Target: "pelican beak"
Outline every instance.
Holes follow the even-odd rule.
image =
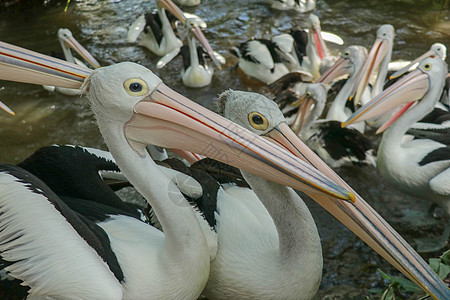
[[[7,106],[7,105],[0,101],[0,109],[1,109],[14,116],[15,114],[15,112]]]
[[[340,57],[335,63],[335,64],[322,74],[322,75],[317,81],[318,83],[322,83],[326,85],[333,81],[334,79],[338,77],[349,73],[349,71],[347,70],[350,65],[350,60],[346,58]]]
[[[125,126],[125,134],[131,146],[142,155],[146,144],[151,144],[167,148],[181,149],[215,159],[242,169],[275,182],[313,193],[331,195],[343,200],[352,201],[352,194],[320,174],[316,169],[300,160],[285,149],[212,112],[177,93],[162,83],[160,83],[151,94],[135,105],[134,109],[135,113]]]
[[[406,72],[416,64],[417,64],[425,58],[434,56],[436,54],[431,50],[428,51],[414,60],[409,63],[408,65],[392,74],[389,78],[389,80],[395,79],[396,78],[402,75]]]
[[[286,123],[281,123],[267,134],[267,138],[284,147],[301,159],[309,163],[318,170],[332,179],[343,187],[353,192],[357,200],[353,203],[339,200],[324,194],[318,195],[310,195],[310,197],[338,219],[342,223],[379,254],[400,271],[418,285],[435,299],[449,299],[450,295],[450,291],[446,285],[428,265],[400,235],[358,194],[311,150],[305,145],[289,127]]]
[[[203,156],[192,152],[191,152],[183,150],[177,149],[169,149],[171,152],[176,154],[191,164],[192,164],[206,157]]]
[[[291,105],[298,105],[298,103],[301,103],[298,109],[296,116],[292,125],[291,126],[292,130],[298,135],[301,130],[308,115],[310,114],[311,108],[314,103],[314,99],[309,95],[305,94],[298,100],[294,103]]]
[[[350,94],[350,99],[354,99],[355,106],[357,105],[361,99],[364,91],[369,82],[370,78],[375,71],[379,66],[381,62],[388,52],[390,47],[388,40],[384,39],[377,38],[368,55],[365,63],[358,74],[355,81],[354,85]]]
[[[402,104],[414,102],[422,98],[429,89],[429,75],[421,70],[417,69],[404,77],[375,97],[364,106],[360,108],[349,117],[342,125],[344,127],[357,122],[361,122],[383,114]],[[378,129],[377,133],[384,131],[391,124],[405,112],[411,105],[409,105],[404,107],[398,112],[381,127]]]
[[[198,21],[194,18],[186,18],[182,10],[175,4],[170,0],[160,0],[157,5],[166,9],[171,13],[179,20],[188,27],[206,51],[209,56],[210,56],[212,60],[219,70],[221,70],[221,65],[219,61],[216,57],[213,50],[208,41],[201,30],[202,23]]]
[[[63,43],[68,47],[72,49],[80,55],[84,59],[95,69],[101,67],[97,60],[73,37],[68,37],[70,38],[64,38]]]
[[[47,56],[18,47],[0,41],[0,80],[7,80],[28,83],[50,85],[71,88],[79,88],[86,77],[92,70],[75,65],[62,60]],[[8,107],[4,103],[0,102],[0,108],[12,115],[16,114]]]
[[[44,55],[12,45],[0,41],[0,80],[4,80],[43,85],[49,85],[68,88],[79,89],[85,79],[93,70],[86,68],[59,59]]]
[[[313,28],[312,29],[312,36],[314,40],[316,49],[319,56],[321,60],[325,57],[329,55],[328,50],[322,36],[321,28],[319,27],[315,27]]]
[[[124,131],[130,145],[141,155],[146,155],[145,145],[149,144],[174,149],[181,149],[216,159],[281,184],[290,186],[296,189],[305,190],[313,194],[325,194],[344,200],[353,201],[353,195],[286,150],[226,119],[208,110],[170,89],[161,82],[151,93],[135,105],[133,117],[125,124]],[[67,62],[4,43],[0,42],[0,79],[37,84],[42,84],[73,88],[80,88],[86,77],[93,71]]]

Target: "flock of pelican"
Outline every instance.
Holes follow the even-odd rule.
[[[69,145],[44,147],[18,165],[0,164],[0,290],[11,290],[22,298],[78,299],[196,299],[202,296],[208,299],[312,299],[320,286],[323,264],[321,242],[315,222],[307,206],[295,190],[302,191],[323,207],[396,268],[435,299],[450,299],[450,289],[415,251],[371,206],[330,168],[346,164],[375,164],[382,175],[401,190],[440,204],[450,216],[450,154],[447,119],[449,95],[445,45],[435,43],[428,53],[388,75],[395,29],[390,25],[381,25],[371,51],[356,45],[347,47],[337,58],[330,55],[323,38],[318,17],[310,15],[308,30],[296,30],[267,39],[253,39],[233,48],[243,72],[270,85],[274,100],[258,93],[228,90],[219,95],[216,102],[218,113],[212,112],[171,89],[150,70],[136,63],[124,62],[102,67],[72,36],[68,29],[57,32],[64,52],[64,61],[0,41],[0,79],[44,86],[48,90],[84,97],[89,103],[109,151]],[[157,0],[157,12],[142,15],[131,25],[127,38],[162,57],[157,67],[162,67],[179,54],[183,57],[182,81],[187,86],[198,87],[210,84],[213,73],[205,61],[207,55],[219,68],[225,59],[212,49],[201,30],[207,26],[199,17],[185,14],[170,0]],[[148,206],[140,207],[124,202],[114,191],[131,184],[146,200]],[[314,1],[270,0],[271,7],[301,11],[314,9]],[[364,134],[373,127],[384,133],[376,158],[371,143]],[[178,37],[182,25],[187,31],[188,49]],[[93,69],[74,58],[69,47],[80,54]],[[331,106],[327,102],[334,85],[339,87]],[[384,88],[385,80],[401,77],[398,81]],[[180,5],[198,5],[200,1],[179,1]],[[169,158],[170,152],[179,154],[184,160]]]

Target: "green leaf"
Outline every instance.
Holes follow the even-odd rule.
[[[430,258],[429,260],[429,264],[432,269],[437,273],[438,273],[440,265],[441,259],[437,258]]]
[[[443,263],[447,265],[450,265],[450,249],[448,250],[446,252],[445,251],[441,257],[440,257]]]
[[[437,273],[439,277],[439,278],[444,279],[447,277],[450,272],[450,266],[442,263],[440,263],[438,272]]]
[[[379,269],[377,271],[381,274],[384,279],[391,281],[393,287],[396,287],[399,291],[412,292],[418,292],[422,291],[421,288],[409,280],[402,277],[396,276],[392,276],[385,273]]]

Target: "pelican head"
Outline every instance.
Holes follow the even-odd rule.
[[[445,45],[441,43],[434,43],[430,48],[430,50],[429,50],[417,58],[415,59],[409,64],[403,68],[397,71],[389,77],[389,79],[393,79],[398,77],[400,76],[409,70],[416,64],[426,58],[435,56],[439,57],[444,61],[445,61],[447,54],[447,49]]]
[[[311,195],[312,199],[317,202],[329,212],[399,270],[425,290],[436,299],[448,299],[450,295],[450,290],[437,275],[394,229],[364,201],[364,199],[355,193],[357,201],[353,203],[339,201],[328,196],[316,195]],[[218,109],[226,117],[245,128],[274,142],[281,145],[300,158],[326,174],[350,190],[352,188],[346,183],[297,137],[287,125],[281,112],[277,107],[273,105],[273,101],[263,96],[254,93],[244,92],[236,92],[229,90],[220,95],[218,99]],[[237,109],[233,108],[236,104]],[[255,118],[252,116],[260,116]]]
[[[411,107],[416,101],[424,102],[426,98],[431,100],[428,109],[430,112],[438,100],[445,84],[447,73],[447,65],[439,56],[425,58],[420,64],[418,68],[398,81],[378,95],[365,105],[359,109],[347,120],[341,125],[346,126],[356,122],[360,122],[383,114],[391,110],[400,105],[405,104],[401,109],[377,130],[377,134],[383,132]]]
[[[327,98],[327,89],[324,84],[318,83],[311,83],[307,88],[304,95],[295,103],[293,105],[297,103],[300,105],[294,121],[291,126],[292,130],[298,135],[302,129],[307,130],[311,124],[319,118],[322,113],[325,106],[325,102]]]
[[[393,46],[393,42],[395,35],[394,27],[389,24],[381,25],[377,31],[376,39],[367,57],[367,59],[364,65],[361,69],[359,73],[351,93],[350,95],[354,97],[355,104],[358,104],[362,96],[364,90],[368,83],[371,76],[383,62],[387,65],[391,59],[391,55]],[[377,74],[380,78],[381,74]],[[386,71],[387,73],[387,66]]]
[[[68,61],[73,63],[74,59],[70,49],[74,50],[90,64],[94,69],[100,67],[100,65],[96,59],[73,37],[72,32],[68,29],[64,28],[60,28],[57,34],[66,59]]]
[[[321,77],[316,81],[320,83],[328,84],[336,78],[345,74],[352,74],[362,66],[367,56],[367,50],[364,46],[353,45],[346,48],[341,54],[339,59],[335,62],[333,66],[323,73]]]
[[[280,123],[285,121],[283,114],[280,114],[280,111],[274,101],[263,101],[268,98],[256,93],[228,90],[219,96],[216,102],[216,106],[219,114],[232,121],[245,127],[252,132],[258,135],[266,134]]]
[[[321,61],[324,57],[329,56],[328,49],[323,39],[321,29],[320,22],[319,18],[315,15],[314,14],[310,14],[308,19],[309,25],[309,38],[308,43],[314,44],[314,48]]]

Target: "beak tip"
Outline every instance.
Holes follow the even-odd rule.
[[[357,202],[356,201],[356,197],[354,193],[349,191],[347,194],[348,198],[348,202],[353,203]]]

